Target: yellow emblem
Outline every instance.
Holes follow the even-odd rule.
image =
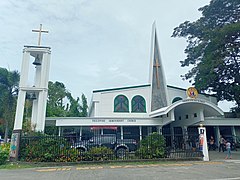
[[[198,95],[198,93],[197,89],[193,87],[189,87],[187,90],[187,95],[188,97],[196,99]]]

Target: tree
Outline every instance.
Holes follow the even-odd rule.
[[[70,117],[79,117],[81,116],[80,111],[81,105],[80,107],[79,100],[80,100],[78,96],[77,99],[74,99],[71,94],[72,93],[68,93],[68,95],[67,96],[70,103],[68,105],[67,112],[67,116]]]
[[[9,129],[13,127],[13,123],[15,112],[16,103],[18,91],[20,76],[18,72],[16,71],[8,71],[8,70],[4,68],[0,68],[0,113],[0,117],[3,118],[4,122],[5,132],[4,137],[5,141],[6,141],[8,137]]]
[[[48,87],[48,92],[47,109],[46,116],[49,117],[54,117],[56,116],[61,117],[65,117],[66,115],[66,109],[65,105],[64,100],[67,96],[68,92],[69,93],[66,89],[65,85],[62,83],[57,81],[54,83],[50,81],[49,80]]]
[[[203,92],[210,92],[216,94],[218,100],[236,101],[236,109],[240,110],[240,0],[212,0],[209,5],[207,5],[199,9],[202,13],[202,17],[194,22],[186,21],[175,28],[172,37],[182,37],[187,38],[188,44],[184,52],[187,54],[186,60],[180,61],[182,67],[191,66],[191,69],[186,74],[182,76],[184,80],[189,80],[199,90]]]
[[[48,93],[47,112],[47,117],[74,117],[83,117],[87,116],[87,108],[88,108],[87,104],[87,100],[84,94],[82,94],[82,101],[80,104],[80,99],[78,96],[77,99],[73,98],[70,92],[68,91],[63,83],[57,81],[54,83],[50,81],[49,82],[48,89],[49,87]]]
[[[81,97],[82,101],[80,108],[81,112],[80,116],[82,117],[86,117],[88,113],[87,97],[86,99],[86,97],[83,93]]]

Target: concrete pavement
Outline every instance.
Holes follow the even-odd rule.
[[[210,161],[224,161],[226,156],[226,152],[220,152],[217,150],[215,151],[209,151],[209,157]],[[237,150],[239,151],[231,151],[232,153],[232,160],[240,160],[240,149]]]

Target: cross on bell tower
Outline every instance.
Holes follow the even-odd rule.
[[[32,107],[31,123],[33,130],[42,132],[44,131],[45,123],[46,109],[48,90],[49,73],[50,67],[51,48],[46,46],[41,46],[41,33],[48,33],[48,31],[42,29],[42,23],[39,30],[31,30],[39,33],[38,40],[38,46],[33,46],[25,45],[23,50],[23,54],[21,71],[19,87],[19,91],[17,103],[16,113],[14,127],[14,131],[21,131],[22,127],[24,111],[24,107],[27,97],[30,96],[33,104]],[[34,82],[29,84],[29,78],[30,73],[29,72],[30,69],[33,69],[34,73]]]
[[[39,33],[38,38],[38,46],[40,46],[41,42],[41,34],[44,33],[48,33],[48,31],[46,30],[42,30],[42,24],[40,24],[40,29],[38,30],[32,30],[32,32],[38,32]]]

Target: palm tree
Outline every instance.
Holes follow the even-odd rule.
[[[13,121],[15,113],[16,103],[18,91],[20,76],[19,72],[15,71],[8,71],[7,69],[3,68],[0,67],[0,119],[1,117],[4,121],[5,132],[4,137],[5,143],[7,140],[8,136],[9,128],[13,126]]]

